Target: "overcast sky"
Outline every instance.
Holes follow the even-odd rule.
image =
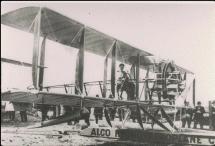
[[[160,57],[174,60],[176,64],[180,65],[194,72],[196,76],[196,95],[198,100],[202,100],[205,104],[210,99],[215,99],[215,63],[215,4],[211,2],[200,3],[196,2],[192,2],[162,3],[160,2],[146,3],[62,3],[7,3],[1,3],[1,14],[26,6],[45,6],[96,29],[109,35],[119,39],[137,47],[152,53]],[[47,59],[46,64],[49,68],[45,75],[45,84],[49,84],[68,83],[73,81],[74,75],[75,56],[77,51],[68,47],[57,44],[50,41],[47,45]],[[32,47],[33,35],[2,25],[1,26],[1,49],[2,53],[1,57],[6,57],[16,59],[23,61],[31,62],[32,52]],[[14,65],[2,64],[2,85],[4,88],[11,87],[22,88],[31,85],[31,68],[18,69],[20,68]],[[103,71],[102,67],[103,61],[101,57],[96,57],[90,54],[86,59],[85,80],[91,80],[102,79]],[[98,70],[92,71],[92,67],[98,67]],[[95,64],[90,64],[92,60]],[[56,59],[63,58],[59,60]]]

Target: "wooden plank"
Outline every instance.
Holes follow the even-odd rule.
[[[80,40],[80,46],[76,62],[76,67],[75,82],[75,86],[76,86],[75,90],[75,94],[79,94],[83,93],[83,83],[84,67],[84,44],[85,40],[84,42],[85,34],[85,27],[82,31],[82,32]],[[82,93],[79,93],[80,92]]]
[[[113,46],[112,53],[112,58],[111,73],[111,91],[114,98],[115,96],[115,82],[116,68],[116,48],[117,50],[116,45],[116,41]]]

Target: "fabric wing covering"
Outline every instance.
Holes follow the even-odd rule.
[[[145,51],[132,46],[128,44],[107,35],[97,31],[77,21],[60,14],[50,9],[45,7],[41,8],[37,7],[25,7],[6,13],[1,16],[1,23],[21,30],[33,33],[34,32],[33,27],[36,17],[41,9],[41,15],[40,36],[45,36],[46,35],[48,39],[58,42],[64,45],[70,46],[78,49],[80,46],[80,38],[82,29],[85,29],[85,39],[84,44],[85,50],[101,56],[106,56],[114,42],[116,41],[117,49],[117,60],[124,63],[128,64],[132,64],[132,61],[130,61],[130,57],[139,55],[142,56],[153,56],[152,54]],[[192,73],[184,68],[177,66],[179,70],[183,72]],[[145,68],[146,64],[142,63],[140,65],[141,68]]]
[[[36,104],[55,105],[60,105],[58,104],[64,105],[75,106],[80,107],[82,103],[85,107],[113,107],[118,106],[118,107],[122,106],[123,107],[128,105],[131,107],[136,107],[137,103],[136,101],[125,101],[121,100],[121,101],[107,98],[89,97],[85,96],[84,99],[82,96],[78,95],[72,95],[66,94],[54,93],[42,92],[34,93],[23,91],[9,91],[1,94],[1,97],[2,101],[7,101],[11,102],[15,104],[17,103],[22,104],[22,103],[31,104]],[[161,105],[149,105],[148,103],[142,102],[138,102],[139,106],[144,107],[148,107],[148,106],[156,108],[156,107],[160,107]],[[170,105],[163,105],[162,106],[165,110],[169,109],[174,108],[180,109],[182,107],[177,107]]]

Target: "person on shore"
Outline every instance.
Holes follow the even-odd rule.
[[[198,100],[197,105],[195,108],[194,113],[194,119],[193,117],[194,123],[194,127],[192,128],[196,129],[197,128],[197,124],[200,124],[200,128],[203,129],[204,116],[203,115],[205,112],[205,110],[203,106],[201,106],[201,102],[199,101]]]
[[[188,128],[190,128],[193,114],[193,110],[192,109],[189,105],[189,102],[185,101],[184,103],[184,107],[182,109],[182,128],[185,128],[186,124],[188,125]]]
[[[95,121],[97,125],[98,123],[99,122],[97,121],[102,120],[103,114],[103,108],[101,107],[96,107],[95,106],[94,111]],[[96,95],[96,97],[99,97],[99,95]]]
[[[13,103],[9,101],[6,101],[5,106],[5,111],[8,113],[10,121],[14,121],[15,119],[15,112]]]

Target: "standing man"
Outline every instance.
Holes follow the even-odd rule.
[[[122,92],[125,91],[127,95],[127,99],[129,100],[133,100],[134,99],[134,95],[135,85],[131,82],[128,80],[130,79],[129,74],[124,71],[124,64],[121,63],[119,66],[120,70],[120,75],[118,79],[117,88],[117,93],[119,98],[122,99]]]
[[[205,112],[205,110],[203,106],[201,106],[201,102],[199,101],[198,100],[197,105],[195,108],[194,113],[194,128],[196,129],[197,128],[197,124],[200,124],[200,128],[203,129],[204,116],[203,115]]]
[[[13,103],[9,101],[6,101],[5,106],[5,111],[8,113],[9,117],[10,120],[13,121],[15,120],[15,112]]]
[[[90,120],[89,122],[90,118],[90,110],[89,112],[88,108],[84,107],[82,109],[81,107],[80,116],[81,114],[81,119],[84,119],[86,124],[89,126],[90,126]]]
[[[27,114],[26,110],[21,110],[20,113],[21,118],[21,122],[27,122]]]
[[[103,108],[101,107],[95,107],[94,109],[94,113],[96,124],[98,124],[98,120],[102,120],[103,114]],[[99,97],[99,95],[96,95],[96,97]]]
[[[187,122],[188,128],[190,128],[191,123],[192,119],[193,111],[191,107],[189,106],[189,102],[185,101],[184,100],[184,105],[185,105],[182,109],[182,128],[185,128]]]
[[[29,105],[30,104],[22,103],[17,103],[16,105],[15,103],[16,110],[18,108],[20,112],[21,122],[27,122],[27,109]]]
[[[118,108],[119,121],[122,121],[125,117],[125,110],[122,108]]]
[[[96,124],[98,124],[98,120],[102,120],[103,114],[103,108],[101,107],[95,107],[94,109],[94,113]]]

